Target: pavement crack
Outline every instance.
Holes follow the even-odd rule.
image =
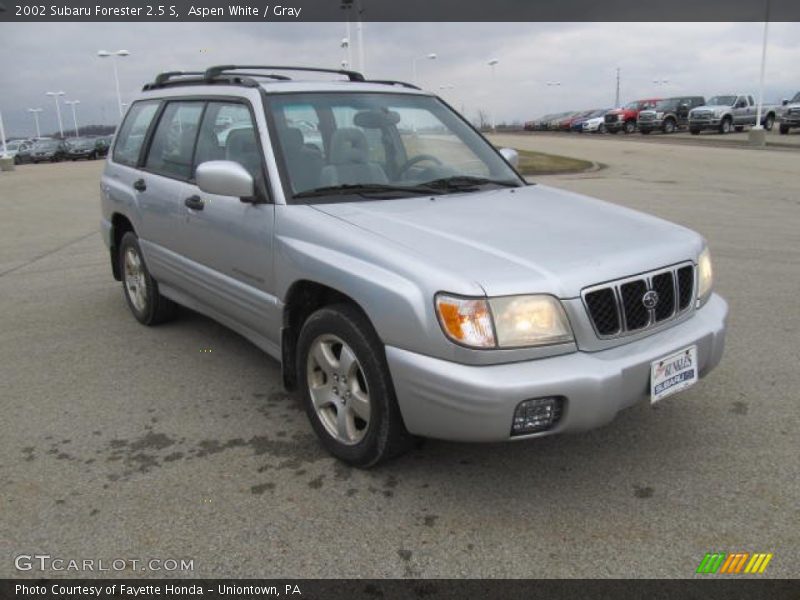
[[[1,272],[0,273],[0,277],[10,274],[30,265],[31,264],[58,252],[72,245],[82,241],[100,232],[93,231],[71,240],[55,248],[38,255],[21,264]]]

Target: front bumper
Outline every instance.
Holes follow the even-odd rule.
[[[781,117],[780,122],[783,125],[791,127],[800,127],[800,115],[794,114],[790,116],[789,115],[785,115]]]
[[[721,122],[722,118],[712,117],[707,118],[697,119],[689,119],[689,125],[690,129],[701,129],[718,128]]]
[[[716,294],[690,318],[675,326],[645,338],[606,350],[595,352],[579,352],[550,358],[509,364],[485,366],[463,365],[391,347],[385,349],[401,412],[408,431],[419,436],[458,441],[483,442],[514,440],[591,429],[609,423],[619,411],[649,396],[650,366],[653,361],[690,345],[697,345],[699,373],[701,377],[713,369],[722,358],[728,308],[726,302]],[[566,399],[562,417],[552,429],[525,436],[510,436],[514,409],[522,400],[560,395]]]

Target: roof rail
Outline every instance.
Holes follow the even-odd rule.
[[[391,80],[367,80],[367,83],[371,83],[389,85],[395,85],[404,87],[412,89],[421,90],[421,88],[416,85],[407,82]]]
[[[365,81],[364,76],[357,71],[307,67],[287,66],[242,65],[216,65],[208,68],[205,72],[205,78],[210,81],[222,74],[231,71],[247,69],[290,71],[296,71],[326,73],[342,75],[347,76],[350,81],[361,82]]]
[[[246,74],[220,76],[210,80],[206,79],[203,72],[187,72],[174,71],[159,74],[153,82],[144,85],[142,90],[145,91],[168,87],[197,85],[210,84],[235,85],[247,87],[257,87],[258,83]],[[254,75],[258,77],[271,77],[268,75]],[[286,79],[280,76],[272,76],[276,79]]]

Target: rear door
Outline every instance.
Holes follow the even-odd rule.
[[[143,230],[146,234],[141,244],[149,269],[157,280],[179,287],[184,287],[188,274],[185,255],[187,244],[182,225],[186,217],[180,194],[185,181],[191,177],[193,152],[205,103],[200,100],[168,100],[163,106],[148,145],[146,156],[138,180],[134,183],[142,217]]]

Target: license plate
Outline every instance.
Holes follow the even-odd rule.
[[[697,360],[697,346],[691,346],[651,363],[651,404],[655,403],[668,396],[686,389],[696,383],[698,379]]]

